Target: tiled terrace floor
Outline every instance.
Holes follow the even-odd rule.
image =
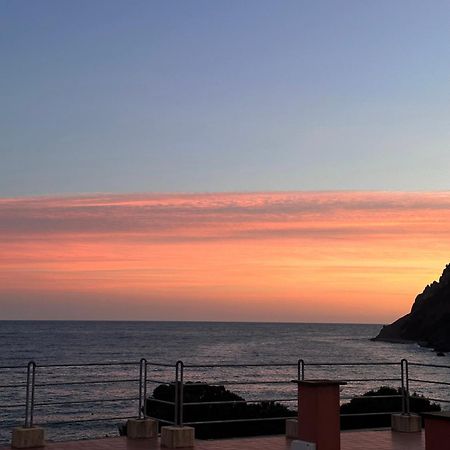
[[[364,431],[342,432],[341,437],[341,450],[424,450],[424,433],[395,433],[384,431]],[[54,443],[47,444],[46,449],[51,450],[160,450],[159,439],[137,440],[128,440],[124,438],[106,438],[102,439]],[[272,436],[268,437],[262,437],[216,440],[204,441],[196,440],[195,450],[289,450],[291,441],[282,436]]]

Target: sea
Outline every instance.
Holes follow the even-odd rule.
[[[432,398],[450,400],[450,369],[441,366],[450,366],[450,356],[439,357],[432,350],[413,343],[399,344],[370,341],[379,331],[382,325],[370,324],[254,323],[203,322],[179,322],[61,321],[0,321],[0,444],[9,442],[11,428],[23,425],[25,415],[26,367],[30,360],[36,363],[34,424],[46,427],[48,440],[74,440],[118,435],[118,425],[138,414],[139,376],[139,361],[144,357],[148,363],[148,395],[161,383],[171,383],[175,378],[175,363],[182,360],[184,367],[184,382],[197,381],[221,384],[249,400],[278,400],[295,408],[296,384],[289,382],[297,377],[297,363],[300,358],[305,364],[305,378],[325,378],[351,380],[340,392],[343,400],[383,385],[400,386],[400,360],[423,365],[409,365],[409,375],[412,380],[441,381],[448,385],[411,381],[410,391]],[[443,409],[450,409],[450,403],[441,403]]]

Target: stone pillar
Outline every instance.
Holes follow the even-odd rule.
[[[169,448],[193,447],[195,442],[195,430],[193,427],[181,426],[180,427],[174,426],[165,426],[161,428],[161,446]]]
[[[295,381],[298,385],[298,435],[300,440],[306,444],[311,443],[315,444],[318,450],[340,450],[340,403],[339,386],[346,383],[330,380],[312,380],[308,381]]]
[[[298,439],[298,420],[296,419],[286,419],[286,437],[292,439]]]
[[[127,437],[131,439],[135,439],[152,438],[157,436],[158,430],[158,424],[157,420],[150,418],[143,418],[139,419],[129,419],[127,422]]]
[[[416,414],[404,414],[398,413],[400,414],[391,414],[391,425],[392,431],[401,432],[420,432],[422,428],[422,420],[420,416]]]
[[[18,427],[13,429],[12,434],[11,448],[21,449],[41,447],[45,447],[45,432],[43,428],[37,427]]]

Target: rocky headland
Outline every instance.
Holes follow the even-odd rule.
[[[413,341],[417,342],[421,345],[433,348],[438,352],[450,352],[450,263],[445,268],[439,280],[432,283],[425,288],[423,292],[416,297],[410,313],[400,318],[391,324],[383,327],[378,336],[373,339],[375,340],[394,342],[404,342]]]

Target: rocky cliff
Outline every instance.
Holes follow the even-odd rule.
[[[379,334],[374,340],[379,340],[395,342],[410,341],[416,341],[422,345],[434,348],[437,351],[446,352],[450,352],[450,263],[445,268],[438,282],[435,281],[426,287],[422,293],[417,296],[413,305],[410,313],[402,317],[393,323],[383,327]]]

